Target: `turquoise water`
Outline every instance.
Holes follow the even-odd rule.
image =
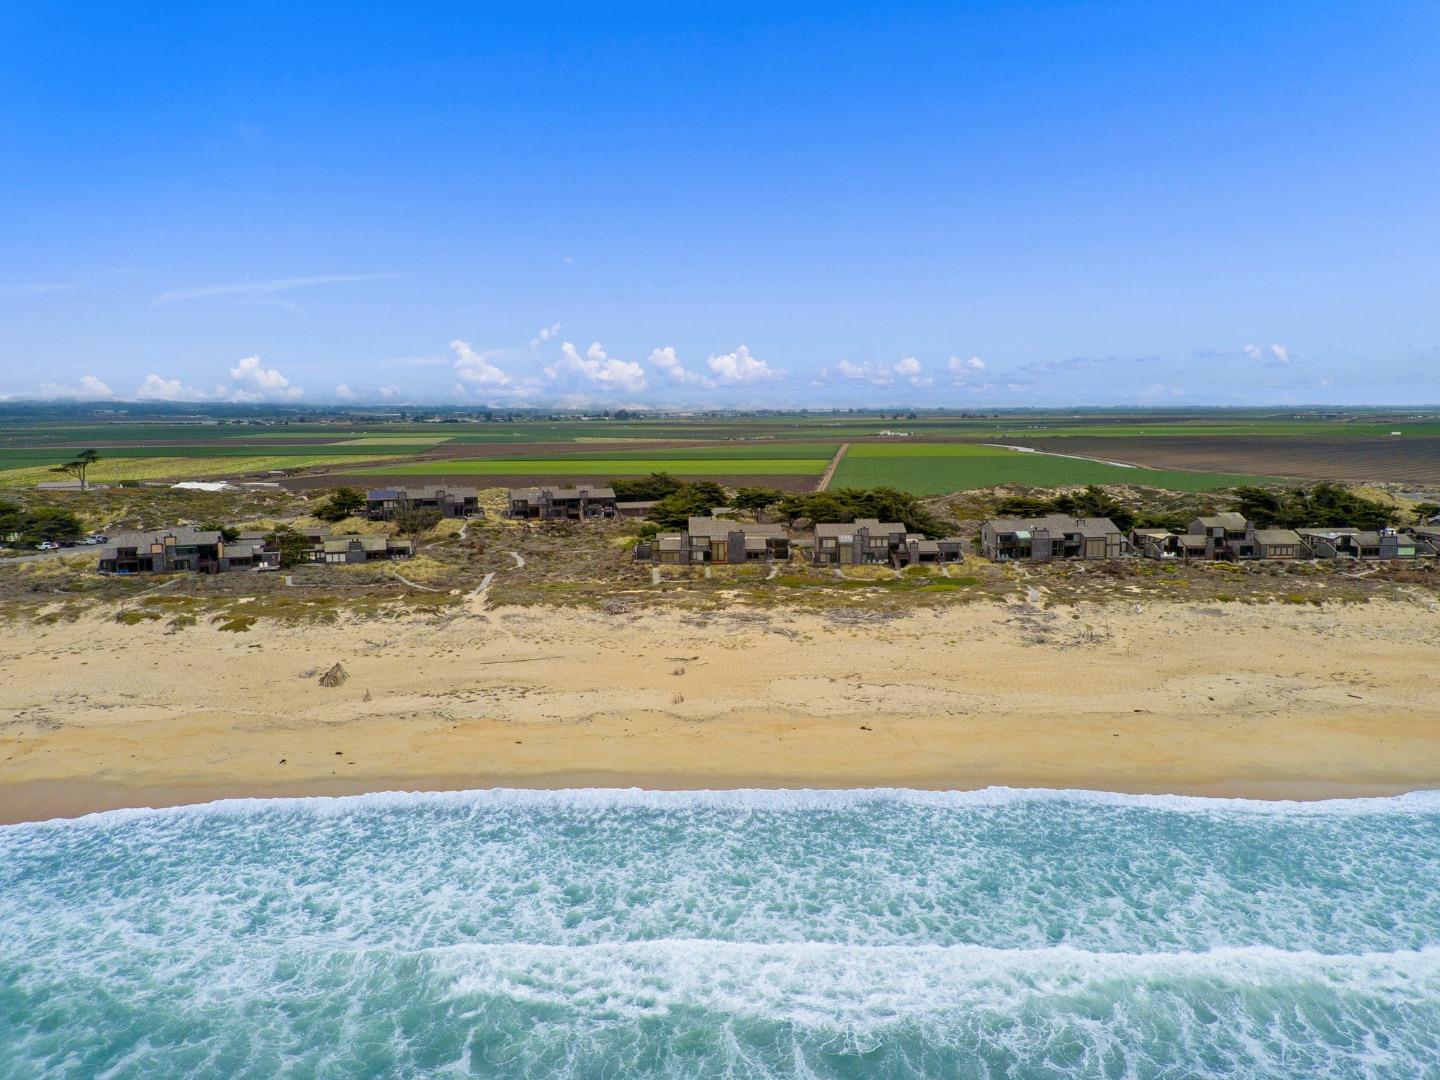
[[[983,792],[502,792],[237,802],[165,811],[130,811],[0,829],[0,1078],[562,1077],[1407,1078],[1440,1076],[1440,794],[1302,805],[994,790]]]

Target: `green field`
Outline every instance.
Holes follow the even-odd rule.
[[[758,458],[596,457],[549,456],[545,457],[499,457],[466,459],[440,458],[427,462],[351,470],[369,475],[420,476],[582,476],[593,477],[645,475],[654,472],[669,472],[679,476],[782,475],[821,475],[828,464],[828,458]]]
[[[1090,484],[1118,484],[1141,485],[1183,491],[1203,491],[1243,484],[1268,482],[1264,477],[1132,468],[1073,458],[968,444],[853,444],[841,462],[831,487],[867,487],[889,485],[921,496],[1011,484],[1042,487]]]

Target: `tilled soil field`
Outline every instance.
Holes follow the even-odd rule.
[[[1304,436],[1072,438],[1009,440],[1049,452],[1085,456],[1153,468],[1257,474],[1305,479],[1408,483],[1440,487],[1440,438],[1401,436],[1372,438],[1363,436],[1310,437]]]

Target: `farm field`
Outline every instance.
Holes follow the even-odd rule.
[[[868,487],[886,484],[921,496],[1018,483],[1036,487],[1090,484],[1122,484],[1143,485],[1182,491],[1204,491],[1242,484],[1267,482],[1268,478],[1245,474],[1228,474],[1133,468],[1094,461],[970,444],[853,444],[840,464],[830,487]]]
[[[355,464],[364,460],[384,462],[395,459],[385,455],[351,456],[312,454],[308,455],[194,456],[105,456],[91,470],[89,478],[93,483],[102,484],[121,481],[210,479],[276,470],[323,468]],[[54,473],[51,466],[19,467],[5,464],[0,456],[0,488],[27,488],[42,482],[65,479]]]
[[[587,457],[553,456],[546,457],[438,458],[431,461],[363,469],[366,476],[429,476],[442,475],[447,477],[516,475],[596,477],[645,475],[654,472],[670,472],[678,476],[749,476],[782,475],[819,476],[828,464],[827,458],[771,457],[762,458],[704,457],[667,457]]]
[[[1440,487],[1440,437],[1406,437],[1296,437],[1292,438],[1260,437],[1223,439],[1156,438],[1032,441],[1026,445],[1058,452],[1105,456],[1159,468],[1226,470],[1248,465],[1262,467],[1266,472],[1309,480],[1337,480],[1410,483]]]

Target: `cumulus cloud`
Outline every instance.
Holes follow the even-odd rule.
[[[400,396],[400,388],[395,385],[384,385],[379,388],[378,393],[379,397],[385,400],[390,400]]]
[[[1257,361],[1261,360],[1263,356],[1263,351],[1257,344],[1246,344],[1242,350],[1245,355],[1251,359]]]
[[[965,376],[986,371],[988,366],[982,358],[975,356],[964,358],[957,356],[951,356],[948,361],[947,366],[951,373],[958,376]]]
[[[1244,345],[1242,349],[1243,354],[1251,360],[1257,362],[1263,362],[1269,366],[1279,366],[1289,364],[1291,360],[1291,354],[1288,347],[1277,343],[1264,348],[1256,344],[1252,343]]]
[[[469,343],[456,338],[449,343],[454,356],[452,366],[461,383],[494,388],[510,387],[512,378],[491,361],[497,355],[493,352],[476,352]]]
[[[720,383],[727,385],[747,385],[776,381],[785,377],[785,371],[771,367],[765,360],[752,355],[746,345],[742,344],[733,352],[720,355],[711,355],[706,363]]]
[[[110,387],[97,377],[87,374],[81,377],[77,386],[70,386],[53,383],[43,383],[39,389],[39,396],[46,399],[63,399],[84,401],[107,400],[114,396]]]
[[[892,365],[868,361],[857,363],[844,358],[836,365],[833,374],[843,379],[864,381],[879,386],[891,386],[899,377],[915,387],[931,386],[933,380],[923,375],[923,366],[917,358],[906,357]],[[827,377],[833,373],[828,368],[821,371]]]
[[[289,380],[276,368],[264,368],[258,355],[241,359],[236,366],[229,369],[230,378],[240,384],[231,396],[236,400],[243,401],[272,400],[292,400],[303,396],[303,389],[291,385]]]
[[[580,378],[598,388],[634,392],[647,388],[648,380],[643,367],[638,363],[609,356],[599,342],[593,342],[582,357],[572,342],[563,342],[561,348],[562,357],[558,362],[546,368],[546,374],[552,381],[570,376]]]
[[[1269,350],[1277,363],[1286,364],[1290,363],[1290,352],[1288,348],[1280,344],[1273,344],[1269,346]]]
[[[537,349],[547,342],[558,336],[562,326],[558,321],[549,326],[541,328],[531,340],[530,345],[531,349]]]
[[[207,392],[182,383],[180,379],[166,379],[155,373],[149,373],[132,396],[137,401],[148,401],[198,402],[211,400],[224,396],[224,387],[217,386],[215,392]]]
[[[336,384],[335,391],[335,396],[339,399],[345,401],[354,400],[355,394],[346,383]]]
[[[654,349],[648,357],[649,363],[665,375],[671,381],[678,384],[706,387],[715,387],[715,381],[701,373],[688,370],[679,359],[673,346]]]

